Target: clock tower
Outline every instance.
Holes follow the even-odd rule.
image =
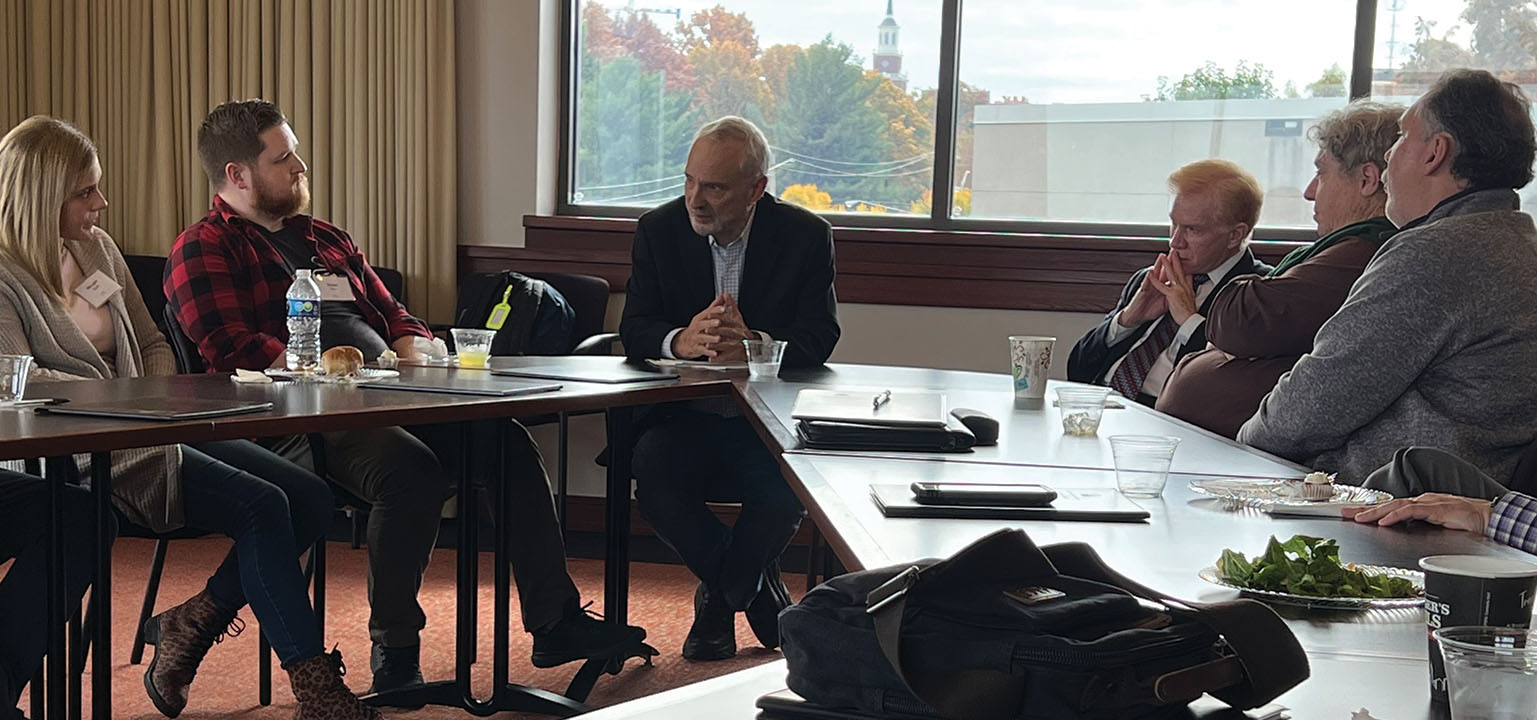
[[[873,59],[874,69],[891,80],[899,89],[906,90],[908,80],[901,70],[902,54],[899,48],[899,35],[900,27],[894,17],[893,4],[894,0],[887,0],[887,9],[885,19],[878,25],[878,44]]]

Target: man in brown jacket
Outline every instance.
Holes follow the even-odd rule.
[[[1386,152],[1396,138],[1401,106],[1359,101],[1324,117],[1308,133],[1320,148],[1315,160],[1316,174],[1303,195],[1314,203],[1319,240],[1290,254],[1267,275],[1236,279],[1218,294],[1207,313],[1208,349],[1188,356],[1176,367],[1156,405],[1157,409],[1231,438],[1257,409],[1262,399],[1303,354],[1310,352],[1316,331],[1336,312],[1378,247],[1396,231],[1385,215],[1386,194],[1382,180]]]

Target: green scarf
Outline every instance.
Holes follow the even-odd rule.
[[[1293,267],[1307,261],[1320,252],[1346,238],[1359,236],[1369,240],[1379,247],[1398,230],[1386,217],[1377,217],[1348,225],[1337,230],[1307,246],[1294,250],[1282,259],[1267,276],[1276,277]]]

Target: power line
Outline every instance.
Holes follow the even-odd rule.
[[[674,181],[684,176],[680,175],[671,175],[671,176],[627,183],[605,185],[585,186],[577,188],[580,191],[600,190],[619,189],[639,186],[661,182]]]
[[[898,165],[921,159],[931,158],[934,153],[927,153],[905,159],[877,162],[856,162],[822,158],[771,145],[770,146],[773,151],[796,157],[802,160],[806,160],[834,165],[843,165],[861,167],[876,167],[886,165]]]
[[[923,174],[932,172],[934,166],[930,165],[926,167],[903,172],[884,174],[861,174],[827,173],[796,169],[789,172],[795,174],[801,174],[818,177],[841,178],[870,179],[895,178]]]

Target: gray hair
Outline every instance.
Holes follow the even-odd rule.
[[[1522,188],[1533,180],[1533,165],[1537,158],[1537,138],[1531,116],[1531,103],[1518,84],[1502,81],[1485,70],[1453,69],[1443,74],[1422,97],[1419,103],[1427,137],[1444,130],[1456,143],[1452,164],[1452,175],[1475,189]]]
[[[1402,105],[1358,100],[1326,115],[1308,130],[1308,136],[1319,148],[1337,161],[1342,171],[1348,172],[1369,163],[1384,172],[1387,164],[1386,154],[1397,139],[1399,119],[1405,109]]]
[[[713,139],[734,139],[743,142],[746,148],[746,156],[743,169],[753,173],[755,178],[766,176],[772,161],[772,154],[764,134],[753,122],[739,116],[729,115],[713,121],[700,128],[694,138],[694,143],[706,138]]]

